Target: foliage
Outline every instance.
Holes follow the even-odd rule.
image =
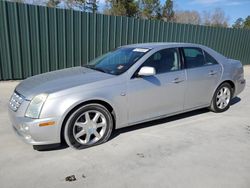
[[[234,28],[239,28],[250,29],[250,15],[248,16],[247,16],[245,20],[242,18],[238,18],[232,26]]]
[[[201,23],[201,18],[200,14],[196,11],[179,11],[175,13],[174,21],[178,23],[192,24],[196,25],[200,25]]]
[[[86,0],[86,10],[88,10],[93,13],[96,13],[98,9],[98,4],[97,6],[98,2],[97,0]]]
[[[166,0],[166,1],[163,7],[163,11],[162,16],[165,22],[166,21],[174,21],[175,11],[174,13],[173,6],[173,0]]]
[[[96,13],[98,9],[98,1],[96,0],[48,0],[47,2],[47,6],[52,7],[63,7],[69,9],[74,9],[84,11],[93,12],[91,13]]]
[[[139,4],[140,9],[141,13],[140,11],[140,15],[142,18],[151,19],[161,19],[161,8],[160,1],[158,0],[141,0]]]
[[[210,12],[204,11],[203,14],[204,25],[210,26],[221,27],[228,27],[229,24],[228,23],[229,18],[225,15],[225,12],[221,9],[220,8],[216,8],[213,12]]]
[[[250,16],[247,16],[247,17],[244,22],[244,28],[249,29],[250,29]]]
[[[244,26],[244,19],[242,18],[238,18],[232,26],[234,28],[243,28]]]
[[[132,0],[106,0],[107,6],[106,11],[105,9],[106,14],[113,15],[124,16],[133,17],[137,16],[138,10],[138,5],[136,1]]]
[[[50,7],[55,7],[61,2],[58,0],[50,0],[47,2],[47,6]]]

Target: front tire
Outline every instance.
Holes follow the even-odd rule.
[[[103,106],[99,104],[89,104],[79,108],[71,114],[66,123],[64,131],[64,137],[67,144],[71,147],[77,149],[81,149],[89,147],[100,144],[106,142],[109,138],[111,134],[113,127],[113,120],[111,115],[109,111]]]
[[[223,112],[229,109],[230,107],[230,102],[232,98],[233,92],[233,91],[230,84],[228,83],[223,83],[217,88],[215,92],[211,103],[210,110],[217,113]]]

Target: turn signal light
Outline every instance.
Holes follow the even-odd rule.
[[[50,126],[55,125],[55,122],[53,121],[48,121],[50,122],[41,123],[39,124],[40,128],[42,126]]]

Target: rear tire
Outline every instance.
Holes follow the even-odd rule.
[[[232,98],[233,93],[233,89],[232,89],[230,84],[228,83],[223,83],[217,88],[215,92],[210,106],[210,110],[214,112],[219,113],[223,112],[229,109],[230,107],[230,102]]]
[[[99,104],[88,104],[77,109],[68,119],[65,126],[64,133],[64,137],[67,144],[71,147],[77,149],[81,149],[104,143],[108,140],[112,132],[113,126],[113,120],[111,115],[109,111],[103,106]]]

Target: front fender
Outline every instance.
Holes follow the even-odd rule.
[[[113,109],[116,115],[116,128],[123,127],[127,124],[127,100],[126,96],[121,95],[125,88],[125,84],[118,84],[120,85],[115,85],[108,87],[82,92],[80,92],[64,95],[60,97],[48,97],[48,98],[44,105],[41,113],[40,118],[56,117],[59,119],[57,123],[58,127],[57,132],[58,136],[60,136],[63,123],[64,120],[71,110],[72,111],[75,107],[81,104],[90,101],[97,100],[105,102],[109,104]]]

